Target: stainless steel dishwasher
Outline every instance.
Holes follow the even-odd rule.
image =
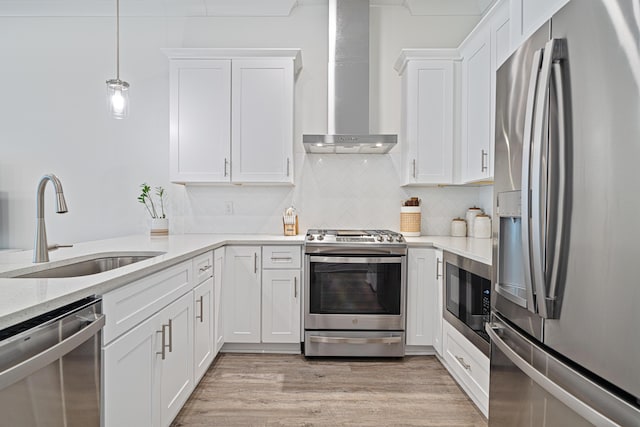
[[[101,300],[96,297],[89,297],[19,324],[0,331],[0,426],[41,427],[51,427],[100,426],[100,383],[101,377],[100,342],[101,330],[106,320],[101,313]]]

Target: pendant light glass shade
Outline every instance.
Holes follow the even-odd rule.
[[[120,66],[119,33],[119,0],[116,0],[116,79],[111,79],[106,81],[107,89],[107,99],[108,107],[112,117],[116,119],[122,119],[127,117],[129,112],[129,95],[128,93],[129,85],[126,81],[120,80],[119,71]]]
[[[129,108],[129,98],[128,91],[129,85],[127,82],[117,79],[107,80],[107,97],[109,110],[113,118],[118,119],[122,119],[128,116]]]

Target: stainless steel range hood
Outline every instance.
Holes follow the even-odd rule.
[[[307,153],[368,153],[385,154],[397,143],[397,135],[373,135],[369,133],[369,0],[329,0],[329,41],[328,86],[328,134],[322,135],[303,134],[303,144]]]

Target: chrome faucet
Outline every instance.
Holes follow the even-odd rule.
[[[52,182],[55,188],[56,194],[56,213],[64,213],[68,212],[67,205],[64,197],[62,185],[59,179],[53,174],[47,174],[42,177],[39,182],[37,192],[37,203],[36,231],[33,261],[35,263],[49,262],[48,248],[44,216],[44,192],[48,181]]]

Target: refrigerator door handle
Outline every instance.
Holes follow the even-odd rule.
[[[515,365],[528,377],[539,386],[583,418],[593,424],[598,426],[607,427],[619,427],[619,425],[584,402],[559,385],[554,382],[535,368],[513,350],[498,334],[502,326],[492,325],[486,323],[485,329],[494,345]]]
[[[550,280],[548,290],[548,298],[550,302],[555,303],[558,297],[559,271],[562,264],[563,244],[563,237],[565,233],[565,209],[567,185],[567,126],[566,119],[565,102],[567,102],[561,62],[559,60],[555,60],[552,66],[553,80],[555,87],[558,131],[557,134],[558,158],[557,162],[558,166],[557,185],[552,185],[549,190],[557,202],[557,209],[556,213],[553,217],[556,222],[556,231],[553,250],[552,260],[547,264],[550,272],[549,276]],[[557,304],[553,304],[550,316],[556,319],[559,308]]]
[[[532,263],[531,258],[531,251],[530,202],[531,188],[530,184],[531,164],[531,148],[532,132],[535,113],[535,107],[536,95],[538,92],[538,76],[542,54],[542,50],[539,50],[534,53],[529,82],[525,116],[525,123],[523,139],[522,180],[521,203],[521,236],[523,252],[523,260],[526,291],[527,293],[527,307],[531,312],[535,313],[536,309],[534,297],[534,288],[531,270]]]

